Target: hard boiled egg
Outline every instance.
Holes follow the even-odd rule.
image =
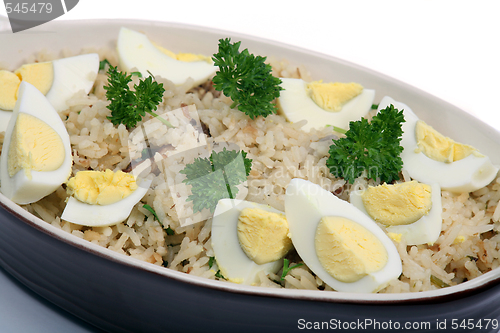
[[[441,232],[442,220],[441,190],[438,184],[429,185],[419,183],[416,181],[411,181],[392,185],[384,184],[363,190],[353,191],[350,194],[350,203],[377,222],[385,225],[390,237],[397,241],[404,239],[407,245],[432,244],[437,240]]]
[[[41,92],[28,82],[21,82],[19,89],[17,101],[6,130],[0,162],[1,192],[10,199],[19,204],[26,204],[37,201],[51,193],[67,180],[71,174],[72,160],[70,141],[67,131],[59,115]]]
[[[33,85],[45,95],[52,106],[59,112],[68,108],[66,102],[79,91],[84,91],[85,95],[89,93],[94,83],[99,67],[99,59],[98,55],[94,53],[60,59],[49,62],[26,64],[17,69],[14,73],[7,71],[0,71],[0,120],[7,120],[0,122],[0,131],[5,131],[8,120],[11,117],[13,108],[18,95],[18,88],[21,81],[25,81]]]
[[[347,130],[349,126],[349,121],[356,121],[367,115],[371,108],[375,95],[375,91],[370,89],[365,89],[360,85],[356,83],[328,83],[316,82],[308,83],[301,79],[286,78],[282,78],[281,88],[285,89],[280,92],[280,96],[277,101],[279,112],[285,116],[289,122],[298,122],[302,120],[307,120],[307,124],[302,127],[306,132],[313,128],[322,128],[328,125],[335,126]]]
[[[207,62],[206,60],[188,61],[177,60],[166,54],[159,48],[154,45],[144,34],[125,28],[121,28],[118,38],[117,45],[120,65],[123,71],[131,72],[133,69],[139,71],[145,77],[150,76],[149,72],[154,75],[158,75],[173,82],[174,84],[179,85],[184,84],[188,78],[193,78],[192,88],[206,81],[214,75],[217,69],[212,62]]]
[[[442,135],[419,119],[411,109],[405,104],[386,96],[382,100],[379,105],[380,110],[392,104],[399,110],[403,110],[405,121],[402,126],[403,132],[401,144],[404,149],[401,155],[403,162],[403,169],[407,171],[410,177],[420,182],[428,184],[437,183],[444,190],[455,192],[472,192],[489,184],[496,176],[499,168],[492,164],[488,156],[484,156],[472,147],[458,143]]]
[[[61,217],[64,220],[80,225],[101,227],[117,224],[125,220],[130,214],[134,206],[143,198],[151,184],[152,180],[143,179],[138,182],[133,175],[120,171],[114,172],[110,170],[102,171],[80,171],[67,182],[67,192],[71,195],[68,200],[65,208]]]
[[[402,272],[402,263],[395,245],[377,224],[361,211],[349,203],[338,198],[318,185],[302,179],[292,179],[287,187],[285,199],[285,210],[293,244],[299,255],[308,267],[327,284],[337,291],[346,292],[375,292],[383,288],[393,279],[397,279]]]
[[[282,257],[293,247],[288,236],[288,225],[283,213],[269,206],[247,201],[234,199],[222,199],[218,203],[213,216],[211,235],[212,244],[217,264],[223,276],[232,282],[250,285],[255,283],[260,272],[267,274],[277,272],[283,265]]]

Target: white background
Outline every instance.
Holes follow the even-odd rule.
[[[248,1],[226,0],[141,0],[135,1],[113,0],[80,0],[76,7],[58,20],[68,20],[104,18],[126,18],[158,20],[183,23],[233,31],[266,38],[302,47],[341,58],[381,72],[417,87],[451,103],[474,115],[500,130],[500,14],[500,1],[451,1],[429,0],[407,1],[403,0],[347,1],[326,0],[290,1],[256,0]],[[27,332],[86,331],[85,327],[76,329],[74,322],[18,287],[0,270],[0,319],[2,323],[2,332],[17,331]],[[0,34],[0,48],[5,52],[9,46],[2,44]],[[0,4],[0,15],[6,15],[5,10]]]

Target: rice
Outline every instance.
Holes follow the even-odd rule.
[[[200,215],[192,217],[192,208],[178,209],[180,199],[185,205],[188,189],[183,184],[179,171],[197,155],[190,155],[194,148],[226,142],[234,144],[247,153],[253,162],[248,182],[246,200],[266,204],[283,211],[286,186],[293,177],[312,181],[347,201],[350,191],[376,185],[376,181],[359,178],[352,186],[330,174],[326,164],[330,142],[337,136],[331,127],[305,132],[300,129],[302,122],[290,124],[279,114],[253,120],[242,113],[230,108],[231,101],[213,89],[210,82],[188,91],[189,82],[179,87],[164,78],[156,78],[165,88],[164,100],[156,112],[168,118],[177,128],[169,130],[157,120],[148,115],[130,132],[124,125],[114,126],[107,118],[110,114],[104,88],[108,77],[101,71],[97,76],[94,90],[90,95],[78,94],[69,101],[69,108],[61,114],[69,134],[74,158],[73,174],[81,170],[130,170],[154,179],[140,205],[136,205],[127,220],[110,227],[83,227],[60,219],[67,195],[63,187],[39,202],[23,206],[29,211],[56,227],[76,236],[114,251],[160,266],[210,279],[219,279],[211,243],[211,219]],[[442,190],[443,223],[441,235],[434,245],[407,246],[404,241],[395,242],[403,264],[403,274],[379,292],[391,293],[424,291],[440,288],[431,282],[434,277],[451,286],[476,277],[499,266],[500,218],[500,177],[488,186],[475,192],[456,195]],[[259,283],[262,287],[332,290],[305,265],[293,269],[281,282],[281,274],[259,274]],[[274,76],[311,79],[306,69],[281,60],[270,58]],[[155,163],[134,164],[144,147],[145,134],[151,145],[162,147],[170,144],[169,149],[155,154]],[[117,65],[117,54],[113,50],[99,49],[100,59],[107,59],[113,66]],[[50,61],[54,56],[44,51],[26,62]],[[287,257],[292,265],[301,262],[296,253],[292,252]],[[142,205],[147,204],[154,209],[159,221]],[[403,169],[402,176],[404,181],[411,179]],[[186,217],[197,219],[202,222],[192,224]],[[62,56],[74,55],[64,50]],[[211,135],[205,139],[204,131],[208,131]],[[90,49],[82,53],[97,51]]]

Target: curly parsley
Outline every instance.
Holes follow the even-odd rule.
[[[367,177],[373,179],[379,178],[383,182],[390,182],[399,178],[399,172],[401,171],[403,163],[400,155],[404,148],[400,146],[401,137],[403,133],[402,128],[402,123],[405,122],[403,112],[391,105],[383,109],[369,122],[365,119],[350,122],[349,130],[345,132],[345,137],[334,140],[329,150],[330,155],[327,161],[327,165],[331,173],[337,177],[341,177],[352,184],[365,170],[367,173]]]
[[[246,180],[250,172],[252,160],[246,157],[246,152],[242,151],[228,150],[225,148],[218,153],[213,151],[209,158],[197,158],[193,163],[186,165],[180,173],[185,174],[186,178],[183,182],[192,186],[191,195],[187,198],[194,203],[193,212],[201,212],[205,207],[213,213],[219,200],[225,198],[234,198],[238,192],[237,186]]]
[[[259,56],[255,56],[246,49],[241,52],[239,50],[241,42],[231,43],[229,38],[219,40],[218,53],[213,55],[214,64],[219,68],[213,80],[214,88],[233,100],[232,108],[236,107],[253,119],[259,116],[267,116],[276,112],[277,108],[273,101],[278,98],[282,89],[280,85],[282,81],[271,74],[272,68],[270,65],[265,63],[266,57]]]
[[[158,83],[150,76],[134,85],[134,91],[130,89],[128,84],[132,81],[132,74],[128,75],[117,70],[117,67],[110,66],[107,72],[109,76],[108,81],[108,85],[104,87],[107,99],[111,102],[108,106],[108,109],[111,110],[111,115],[107,118],[115,125],[124,124],[128,128],[132,128],[136,126],[137,122],[141,121],[147,112],[156,117],[166,125],[172,127],[170,123],[153,112],[157,109],[158,104],[162,101],[164,90],[162,83]]]

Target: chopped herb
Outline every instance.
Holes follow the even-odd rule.
[[[479,258],[472,256],[468,255],[467,258],[468,258],[472,261],[478,261],[479,259]]]
[[[370,123],[365,117],[358,121],[350,121],[349,130],[345,133],[345,137],[333,141],[329,151],[330,156],[327,161],[327,165],[334,176],[343,178],[351,184],[366,171],[368,178],[376,179],[380,177],[380,181],[388,183],[399,178],[399,172],[401,171],[403,163],[400,155],[404,148],[400,146],[402,132],[402,123],[405,122],[403,112],[390,105],[374,116]]]
[[[220,199],[227,198],[234,199],[238,191],[237,186],[246,180],[250,172],[252,160],[246,157],[247,153],[243,151],[227,150],[225,147],[222,151],[218,152],[213,151],[209,158],[198,158],[192,163],[187,165],[179,173],[186,174],[186,179],[182,182],[192,186],[191,194],[187,199],[193,202],[193,212],[200,212],[205,208],[213,212],[217,203]]]
[[[131,76],[117,70],[117,68],[111,66],[108,70],[108,86],[104,87],[107,99],[112,102],[108,105],[108,109],[111,110],[111,116],[107,118],[115,125],[123,124],[132,129],[145,116],[146,112],[157,118],[169,127],[173,127],[170,123],[153,112],[162,100],[164,89],[162,83],[158,83],[150,76],[134,85],[135,91],[130,90],[128,83],[132,81]]]
[[[141,72],[136,71],[129,73],[132,75],[138,76],[140,78],[144,77],[143,76]]]
[[[430,278],[431,283],[432,283],[440,288],[443,288],[451,286],[440,279],[433,275],[431,275]]]
[[[336,126],[330,125],[326,125],[326,127],[332,127],[334,131],[338,133],[344,134],[348,131],[344,129]]]
[[[106,59],[105,59],[99,62],[99,70],[103,70],[105,69],[105,65],[108,64],[108,66],[110,66],[111,68],[111,66],[110,62]]]
[[[209,257],[209,263],[208,261],[209,268],[213,268],[212,267],[215,261],[215,257]]]
[[[372,104],[371,109],[375,110],[378,109],[379,105],[380,104]]]
[[[215,277],[222,279],[227,280],[220,272],[220,269],[216,272]]]
[[[144,204],[143,207],[153,214],[157,221],[161,223],[160,219],[159,218],[154,210],[150,205],[146,204]],[[168,227],[165,229],[168,236],[169,234],[170,236],[175,234],[174,230],[169,227]]]
[[[303,265],[302,263],[299,263],[290,267],[289,266],[289,260],[285,258],[284,260],[283,271],[281,277],[282,282],[284,280],[285,280],[286,275],[293,269],[299,267]]]
[[[160,220],[153,208],[149,205],[148,204],[144,204],[143,207],[144,208],[153,214],[153,215],[156,219],[156,220],[160,222]]]
[[[219,68],[213,80],[214,88],[233,100],[232,108],[236,107],[253,119],[259,116],[267,116],[276,112],[277,108],[273,101],[278,98],[282,89],[280,85],[282,81],[271,74],[272,70],[271,65],[265,63],[266,57],[259,56],[255,56],[246,49],[241,52],[239,50],[241,42],[231,43],[229,38],[219,40],[218,53],[213,55],[214,64]]]

